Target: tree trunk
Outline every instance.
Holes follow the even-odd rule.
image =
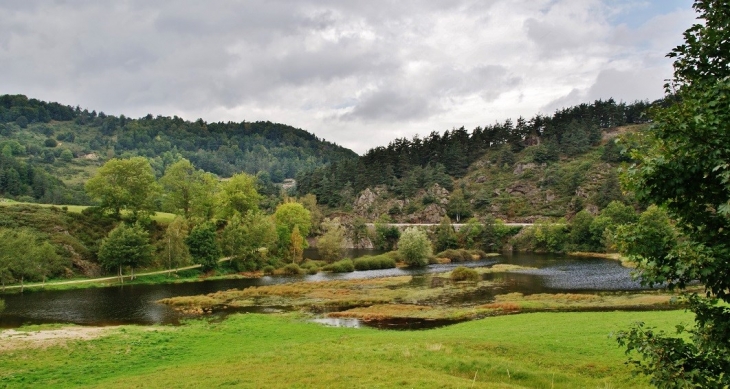
[[[118,274],[120,281],[120,283],[123,283],[122,269],[122,265],[119,265]]]
[[[171,275],[172,270],[171,259],[171,239],[168,235],[168,279]],[[187,213],[187,208],[186,210],[186,215]]]
[[[24,277],[21,277],[21,288],[20,292],[23,293],[24,289],[24,285],[23,280],[24,282]]]
[[[134,280],[135,277],[134,272],[134,268],[132,265],[131,270],[131,275],[130,279],[131,281]]]

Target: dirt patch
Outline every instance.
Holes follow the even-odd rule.
[[[20,331],[12,329],[5,330],[0,332],[0,352],[11,350],[27,348],[44,348],[59,345],[63,345],[70,340],[89,340],[101,337],[107,334],[118,327],[65,327],[57,329],[33,331]]]

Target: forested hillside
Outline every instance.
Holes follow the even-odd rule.
[[[624,132],[631,134],[643,128],[642,124],[649,122],[648,113],[651,104],[641,101],[629,104],[608,100],[563,109],[550,116],[538,115],[530,119],[508,120],[468,131],[463,127],[440,134],[435,132],[424,138],[396,139],[387,146],[372,149],[357,160],[344,160],[298,175],[298,194],[314,193],[320,203],[356,213],[368,219],[387,213],[395,220],[406,222],[433,222],[447,212],[454,220],[473,215],[490,215],[511,220],[531,220],[544,216],[558,217],[577,212],[587,206],[603,207],[612,200],[622,199],[615,167],[629,158],[614,141],[615,136]]]
[[[166,167],[182,157],[191,161],[196,167],[224,178],[238,172],[264,175],[264,181],[280,182],[286,178],[292,178],[301,171],[315,169],[333,161],[356,158],[356,154],[350,150],[320,139],[308,132],[287,125],[269,122],[208,123],[201,119],[193,122],[174,117],[148,115],[138,119],[111,115],[52,102],[44,102],[21,95],[2,95],[0,99],[0,196],[24,200],[51,203],[88,204],[82,185],[104,161],[112,157],[143,156],[149,158],[158,177],[162,175]]]

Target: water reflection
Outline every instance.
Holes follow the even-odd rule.
[[[467,303],[491,300],[495,294],[517,292],[528,294],[535,293],[554,293],[584,291],[612,291],[641,289],[640,285],[631,279],[630,270],[623,267],[616,261],[588,258],[578,258],[554,255],[512,254],[481,261],[458,264],[433,265],[422,269],[386,269],[339,274],[321,273],[315,275],[292,277],[264,277],[257,279],[232,279],[161,285],[129,285],[60,291],[36,291],[19,294],[4,295],[6,307],[0,315],[0,328],[11,328],[26,324],[57,323],[71,323],[85,325],[150,324],[176,324],[185,316],[155,301],[168,297],[196,295],[231,289],[241,289],[253,286],[278,284],[302,281],[344,280],[409,275],[414,276],[412,285],[425,286],[438,281],[440,277],[425,276],[430,273],[446,272],[460,265],[472,267],[492,265],[496,263],[506,263],[533,267],[536,269],[510,273],[485,274],[484,279],[499,282],[500,286],[493,288],[483,288],[472,294],[454,297],[453,303]],[[255,307],[248,310],[254,312],[264,309],[284,309],[288,308]]]

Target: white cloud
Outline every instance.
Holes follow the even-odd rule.
[[[131,0],[108,2],[77,1],[37,3],[11,0],[0,5],[0,93],[16,93],[112,113],[139,116],[149,113],[212,121],[270,120],[294,125],[361,152],[399,137],[464,126],[471,128],[511,117],[526,116],[601,97],[629,100],[660,97],[663,80],[671,75],[671,65],[663,55],[681,40],[681,32],[693,22],[690,8],[656,16],[637,26],[611,25],[613,16],[628,9],[626,3],[578,0],[406,1],[391,2],[299,1],[192,1],[165,3]]]

